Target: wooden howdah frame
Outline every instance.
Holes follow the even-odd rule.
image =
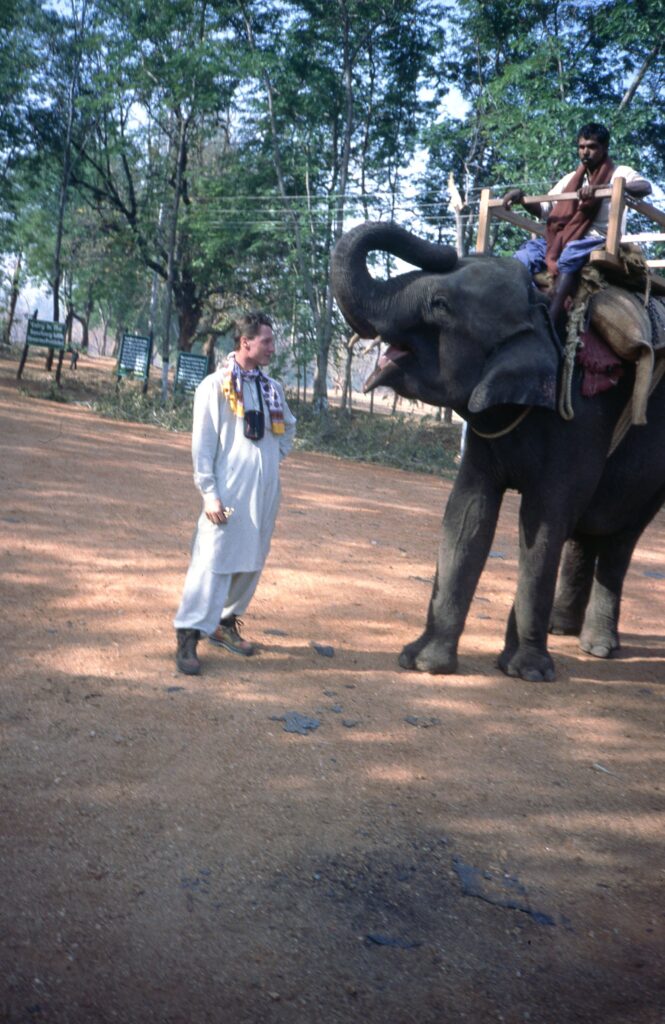
[[[628,195],[625,190],[625,178],[618,177],[610,186],[595,190],[596,197],[610,199],[610,209],[605,247],[591,252],[589,263],[606,272],[610,276],[623,275],[624,265],[619,256],[619,247],[622,242],[665,242],[665,233],[660,232],[620,235],[624,210],[633,209],[665,230],[665,214],[651,205]],[[507,210],[503,205],[503,198],[493,198],[491,189],[483,189],[481,194],[476,251],[479,255],[489,253],[492,220],[506,221],[532,234],[545,236],[545,222]],[[665,268],[665,259],[647,259],[649,284],[654,294],[665,295],[665,275],[651,272]],[[524,203],[549,202],[560,200],[573,200],[577,198],[575,191],[561,194],[525,196]]]

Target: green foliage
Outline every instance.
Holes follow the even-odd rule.
[[[192,431],[192,398],[176,398],[162,404],[158,389],[149,390],[144,396],[140,387],[129,382],[122,382],[118,388],[104,392],[89,403],[92,409],[106,418],[114,420],[147,423],[173,431]]]
[[[665,7],[657,0],[295,0],[85,0],[7,0],[0,12],[0,247],[4,253],[24,253],[26,276],[52,283],[61,276],[66,299],[119,331],[154,329],[161,350],[208,341],[243,307],[267,307],[291,346],[291,361],[311,384],[314,362],[319,408],[325,408],[327,366],[349,334],[332,301],[329,277],[330,250],[342,231],[358,218],[394,218],[420,231],[424,220],[449,241],[448,176],[452,172],[466,202],[463,245],[472,247],[480,188],[517,184],[542,192],[575,163],[575,132],[583,120],[604,120],[612,126],[612,153],[659,181],[665,161],[665,137],[659,124],[664,63]],[[415,202],[405,197],[405,171],[418,145],[427,150],[428,162]],[[458,117],[446,115],[441,101],[453,89],[467,106]],[[177,324],[164,344],[167,299],[172,300]],[[512,229],[502,228],[496,252],[514,248]]]
[[[335,409],[330,409],[324,425],[312,407],[301,403],[295,410],[298,421],[296,448],[305,451],[317,451],[356,461],[370,462],[402,469],[446,476],[456,472],[455,457],[459,452],[460,432],[458,425],[448,425],[438,421],[432,416],[420,417],[355,411],[352,416]]]
[[[311,404],[297,403],[292,396],[289,401],[298,419],[296,450],[325,453],[354,461],[363,461],[413,471],[446,476],[456,473],[455,456],[459,453],[460,433],[459,425],[447,425],[430,416],[420,417],[358,411],[351,416],[337,409],[330,409],[324,425]],[[116,420],[145,423],[180,432],[192,431],[192,397],[188,396],[162,404],[157,388],[151,389],[144,397],[139,384],[123,381],[118,389],[109,389],[87,403],[95,411],[104,417]]]
[[[498,193],[517,183],[533,193],[545,191],[576,164],[575,140],[578,127],[589,121],[604,121],[612,131],[611,152],[658,181],[662,176],[665,141],[659,122],[665,57],[662,41],[665,30],[665,8],[653,0],[588,0],[578,3],[555,0],[459,0],[452,13],[438,72],[438,86],[442,94],[453,83],[469,106],[458,120],[446,119],[429,126],[424,137],[431,158],[420,190],[423,209],[432,223],[439,223],[443,214],[440,197],[446,193],[446,177],[451,170],[470,204],[475,207],[482,187],[493,187]],[[472,244],[472,224],[465,242]]]
[[[15,216],[20,207],[16,176],[24,155],[34,143],[39,127],[40,109],[35,102],[37,92],[35,85],[39,73],[38,30],[41,20],[38,0],[5,0],[0,6],[0,252],[18,251],[19,247],[15,232]]]

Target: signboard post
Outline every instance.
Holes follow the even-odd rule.
[[[152,349],[152,337],[126,333],[122,337],[116,372],[118,384],[122,377],[130,376],[144,381],[142,390],[144,395],[147,391]]]
[[[56,322],[40,320],[33,318],[27,322],[26,339],[17,374],[17,379],[21,378],[30,345],[48,347],[51,357],[55,350],[59,350],[59,355],[55,378],[56,382],[60,384],[60,376],[65,348],[65,324]]]
[[[200,382],[209,374],[209,360],[207,356],[180,351],[177,359],[174,392],[193,392]]]

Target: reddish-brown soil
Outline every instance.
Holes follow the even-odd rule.
[[[430,591],[441,511],[451,484],[438,479],[295,452],[283,466],[284,501],[269,561],[244,629],[262,647],[256,657],[242,660],[202,642],[203,675],[177,675],[171,621],[180,593],[199,502],[191,480],[189,437],[146,426],[105,421],[80,406],[43,401],[27,393],[43,371],[30,363],[23,391],[15,381],[16,361],[0,361],[1,702],[0,1021],[60,1024],[348,1024],[486,1024],[662,1024],[665,1019],[665,915],[663,846],[665,686],[665,517],[661,514],[639,544],[625,586],[621,657],[603,662],[581,654],[573,638],[551,638],[559,676],[551,685],[507,679],[494,667],[516,579],[516,496],[509,494],[463,638],[459,675],[438,678],[399,670],[395,655],[421,631]],[[280,717],[291,710],[320,721],[306,736],[286,732]],[[332,646],[333,657],[318,653],[313,644]],[[82,359],[79,380],[92,370]]]

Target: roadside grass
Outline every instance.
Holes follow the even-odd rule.
[[[192,411],[193,407],[191,398],[170,398],[166,403],[162,403],[159,393],[156,389],[143,395],[140,388],[128,386],[123,383],[119,388],[104,392],[89,403],[91,408],[101,416],[111,419],[153,424],[168,430],[178,432],[189,432],[192,428]]]
[[[298,450],[323,452],[337,457],[419,472],[450,477],[455,475],[457,468],[454,461],[460,446],[460,424],[446,424],[431,416],[397,413],[371,413],[357,409],[350,415],[337,409],[330,409],[326,420],[321,420],[310,406],[301,404],[294,411],[298,418],[298,432],[295,446]]]
[[[350,414],[331,405],[325,418],[320,418],[310,404],[290,398],[290,404],[298,420],[295,450],[325,453],[339,458],[376,464],[451,478],[457,473],[455,458],[459,451],[460,423],[445,424],[431,414],[373,412],[357,408]],[[172,398],[162,404],[158,382],[151,382],[147,394],[143,395],[140,382],[124,379],[117,388],[109,379],[108,373],[89,364],[85,373],[68,373],[61,388],[55,385],[51,375],[32,373],[18,384],[19,391],[29,397],[81,405],[106,418],[115,420],[151,424],[174,432],[190,432],[192,424],[192,395]]]
[[[450,476],[456,472],[454,459],[459,450],[460,429],[458,425],[440,423],[435,417],[404,414],[371,413],[355,409],[351,415],[332,406],[324,419],[317,415],[310,404],[290,402],[298,421],[295,450],[326,453],[340,458],[377,464],[431,474]],[[108,418],[153,424],[172,431],[190,431],[192,424],[192,398],[172,399],[163,405],[156,391],[143,396],[139,390],[121,387],[116,391],[104,393],[90,405],[99,414]]]

